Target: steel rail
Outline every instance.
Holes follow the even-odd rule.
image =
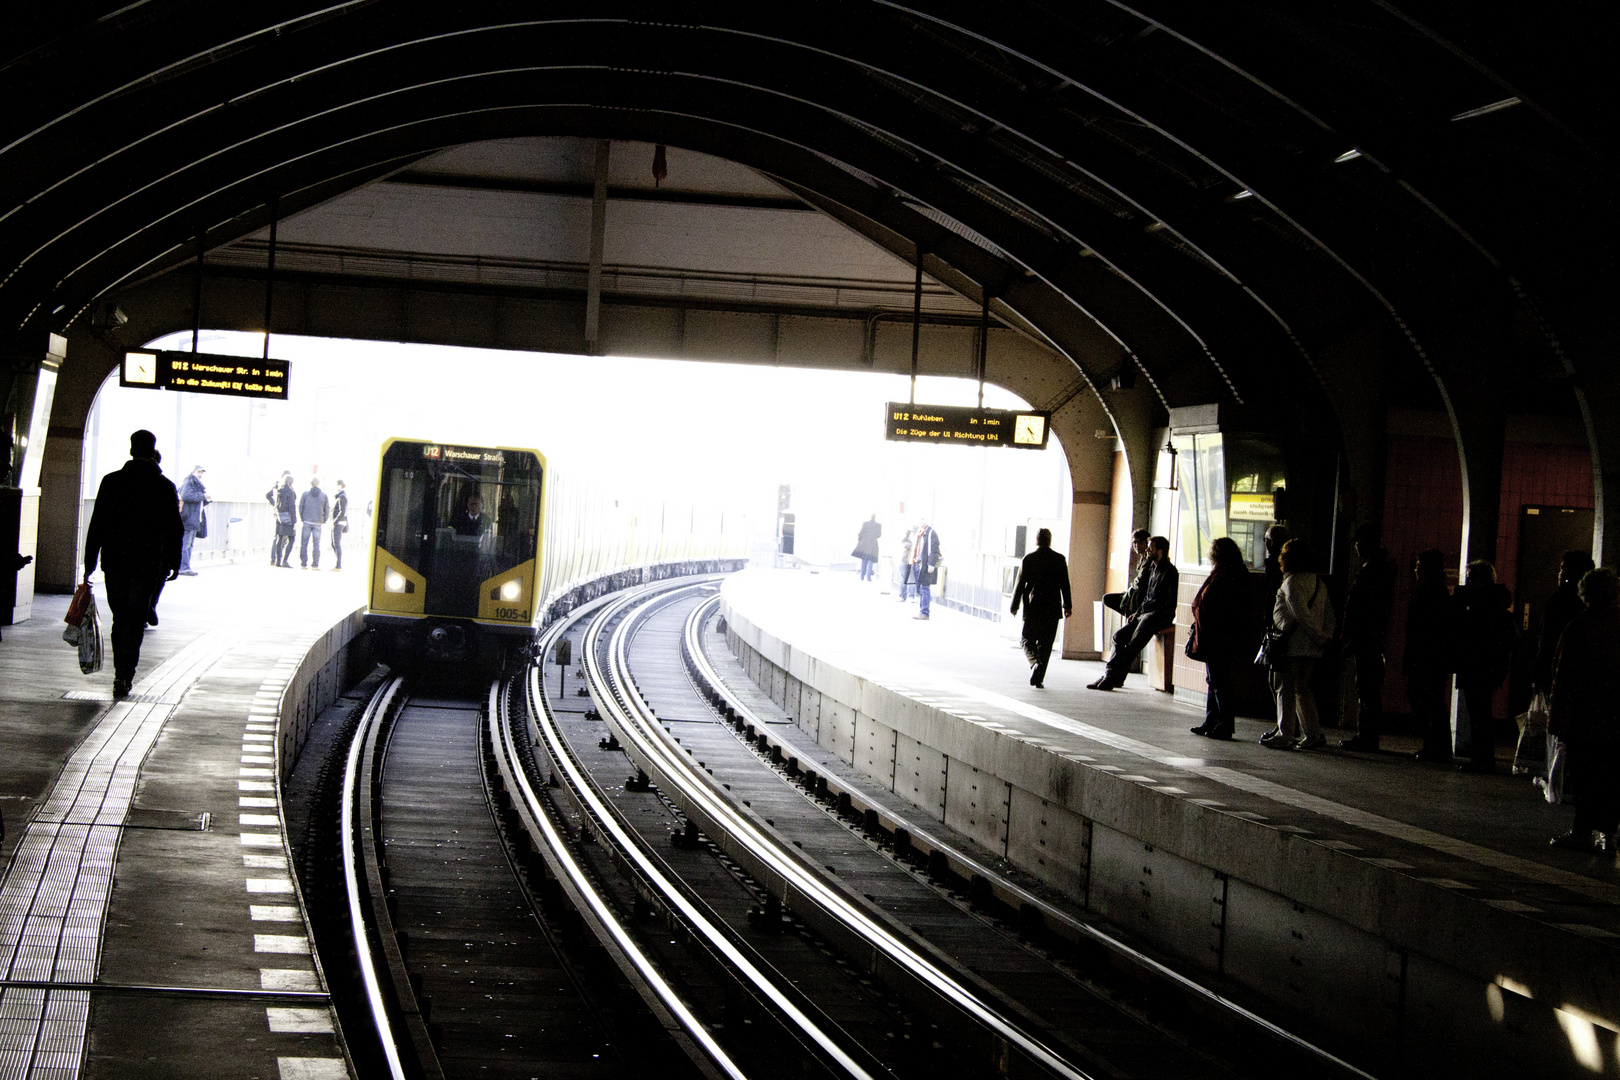
[[[963,878],[983,877],[1011,906],[1036,910],[1044,921],[1072,940],[1088,939],[1154,975],[1199,998],[1294,1049],[1359,1080],[1377,1080],[1373,1075],[1117,938],[1101,928],[1034,895],[971,856],[946,843],[894,811],[862,796],[854,787],[827,776],[833,794],[849,793],[857,811],[872,810],[892,831],[905,830],[913,847],[925,854],[938,851]],[[703,694],[723,701],[721,708],[735,714],[787,757],[793,750],[786,742],[768,733],[767,726],[721,679],[700,644],[700,628],[721,604],[718,596],[694,607],[683,630],[683,650]]]
[[[680,585],[651,594],[641,593],[607,604],[591,623],[584,651],[588,683],[601,711],[623,740],[689,815],[696,811],[761,867],[755,876],[775,876],[782,884],[785,902],[791,906],[792,891],[833,918],[868,946],[989,1033],[1005,1047],[1064,1080],[1091,1080],[1089,1075],[1008,1018],[823,881],[775,838],[758,827],[715,788],[714,782],[682,754],[626,674],[628,644],[639,618],[621,618],[607,641],[608,665],[605,669],[597,642],[613,620],[640,607],[673,601],[679,594],[702,586]]]
[[[519,797],[523,822],[539,842],[538,846],[567,895],[649,1004],[675,1027],[699,1051],[711,1074],[737,1080],[749,1079],[670,984],[620,920],[579,861],[540,800],[526,769],[522,767],[505,694],[500,694],[487,719],[492,746],[500,749],[497,759],[503,780]],[[572,757],[550,717],[541,685],[542,664],[532,664],[525,679],[531,720],[530,734],[540,738],[577,798],[599,828],[608,831],[628,858],[639,854],[638,848],[623,832]],[[537,655],[544,657],[555,640],[587,612],[560,621],[541,638]]]
[[[583,809],[635,869],[703,943],[727,963],[834,1064],[853,1080],[879,1080],[873,1073],[858,1061],[736,944],[725,930],[692,902],[678,882],[653,860],[605,801],[592,780],[580,765],[543,708],[544,700],[539,687],[539,665],[530,670],[531,711],[546,749],[574,792]],[[587,632],[588,642],[600,620],[623,608],[623,599],[604,605]],[[723,1055],[706,1031],[691,1017],[705,1041]],[[635,593],[630,600],[644,599],[647,593]],[[655,587],[654,595],[664,591]],[[739,1069],[733,1075],[743,1077]],[[731,1069],[737,1068],[726,1059]]]
[[[373,1024],[393,1080],[407,1080],[379,978],[360,892],[358,839],[355,826],[355,813],[361,763],[369,735],[391,706],[405,680],[396,677],[387,681],[368,702],[350,746],[345,767],[341,805],[340,830],[344,877],[347,893],[351,932]]]

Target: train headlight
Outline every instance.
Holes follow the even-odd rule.
[[[506,601],[516,601],[521,597],[522,591],[522,584],[520,579],[514,579],[505,583],[501,586],[500,593],[502,599]]]
[[[396,570],[390,569],[385,571],[384,588],[387,593],[402,594],[407,591],[407,582],[405,577]]]

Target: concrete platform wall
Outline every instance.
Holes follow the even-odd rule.
[[[1188,969],[1213,973],[1270,1001],[1280,1014],[1365,1062],[1369,1046],[1390,1074],[1571,1077],[1616,1070],[1620,969],[1613,946],[1472,899],[1465,884],[1402,874],[1301,836],[1197,804],[1059,755],[1023,732],[969,721],[812,656],[762,630],[728,601],[723,604],[728,643],[752,678],[820,745],[918,808],[919,817],[942,821]]]
[[[315,639],[301,661],[291,674],[281,700],[278,759],[283,783],[290,777],[316,717],[370,669],[371,663],[364,633],[363,608],[358,608]]]

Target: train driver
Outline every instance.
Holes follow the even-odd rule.
[[[490,531],[491,523],[490,518],[482,512],[482,499],[480,493],[475,489],[467,498],[462,512],[456,515],[453,524],[458,536],[483,536]]]

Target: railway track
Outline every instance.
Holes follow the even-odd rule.
[[[1053,909],[841,777],[800,767],[789,735],[751,713],[703,655],[701,628],[713,612],[713,582],[659,586],[593,603],[544,633],[541,657],[565,643],[579,667],[534,665],[478,699],[416,696],[402,680],[385,680],[367,704],[347,756],[343,797],[346,921],[365,1002],[341,1018],[357,1064],[387,1076],[540,1075],[530,1068],[567,1062],[591,1075],[647,1071],[734,1078],[790,1075],[858,1078],[953,1076],[1083,1078],[1300,1075],[1366,1075],[1066,913]],[[1157,1004],[1158,1017],[1111,988],[1121,973]]]

